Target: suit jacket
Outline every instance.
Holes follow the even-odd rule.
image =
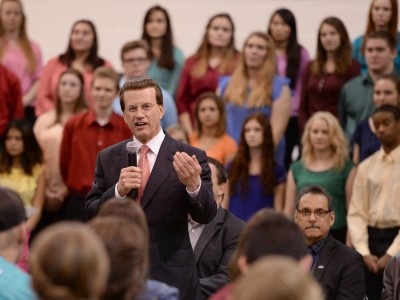
[[[187,227],[187,217],[189,213],[196,222],[204,224],[210,222],[216,214],[216,205],[212,191],[211,173],[205,152],[185,144],[177,142],[166,134],[145,189],[141,205],[146,215],[150,234],[150,275],[152,279],[164,282],[179,289],[182,299],[200,299],[199,281],[197,276],[194,256],[189,239]],[[115,185],[118,181],[121,169],[128,166],[128,158],[125,144],[131,140],[126,140],[103,150],[98,154],[95,172],[95,178],[91,190],[86,199],[85,208],[89,218],[94,216],[102,203],[115,196]],[[196,156],[202,168],[201,177],[201,186],[196,200],[192,200],[188,194],[185,187],[179,180],[172,163],[174,154],[178,151],[183,152]]]
[[[200,280],[201,290],[203,297],[207,298],[228,283],[229,279],[228,274],[228,268],[231,257],[236,247],[239,238],[245,223],[220,206],[214,219],[204,227],[194,249],[194,253],[196,260],[197,269]]]
[[[359,253],[337,241],[332,236],[328,235],[327,239],[319,255],[313,274],[324,290],[327,300],[362,300],[365,294],[364,273],[364,265],[363,258]]]
[[[384,271],[383,278],[383,288],[381,300],[387,300],[400,299],[400,253],[395,256],[391,258],[386,267]]]

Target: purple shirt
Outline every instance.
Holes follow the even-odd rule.
[[[307,65],[310,59],[308,52],[304,47],[301,47],[300,56],[300,63],[298,72],[295,85],[295,89],[291,91],[292,93],[292,109],[291,116],[298,116],[302,86],[302,78],[305,71]],[[283,55],[278,55],[277,53],[276,57],[277,67],[277,74],[281,76],[286,77],[287,57]]]

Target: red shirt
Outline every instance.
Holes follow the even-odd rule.
[[[216,92],[218,85],[218,80],[220,76],[228,75],[232,74],[233,70],[229,70],[226,73],[222,74],[215,68],[208,67],[207,71],[205,75],[201,77],[195,77],[191,74],[193,70],[199,61],[199,59],[194,56],[187,59],[183,68],[180,79],[176,94],[176,103],[179,115],[185,112],[189,112],[191,116],[192,122],[194,119],[194,109],[195,103],[197,99],[202,93],[209,92]],[[238,61],[239,54],[234,60]]]
[[[98,152],[116,143],[132,137],[132,134],[122,117],[113,113],[107,125],[101,126],[97,123],[95,113],[90,111],[71,117],[64,127],[63,137],[61,147],[61,153],[60,166],[62,176],[70,192],[86,196],[90,190],[93,181],[96,162]]]
[[[339,116],[339,98],[342,87],[347,81],[360,74],[361,65],[357,61],[353,60],[351,66],[344,75],[329,74],[325,74],[322,78],[318,78],[311,73],[311,68],[312,62],[309,63],[303,76],[302,87],[302,92],[300,100],[299,117],[299,124],[302,131],[304,127],[309,118],[316,112],[321,111],[327,111],[332,113],[337,119]]]
[[[22,92],[19,80],[13,73],[0,64],[0,138],[3,135],[8,122],[13,119],[19,119],[24,117],[23,105],[22,100]]]

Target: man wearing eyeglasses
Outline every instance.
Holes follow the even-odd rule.
[[[164,113],[163,100],[161,89],[153,79],[139,79],[131,81],[127,81],[120,92],[120,102],[125,121],[131,130],[133,139],[126,140],[116,144],[100,152],[97,158],[95,176],[91,190],[86,199],[85,209],[89,217],[93,217],[101,204],[113,197],[119,198],[133,195],[131,191],[137,189],[136,201],[141,204],[145,213],[149,227],[150,253],[150,278],[157,280],[179,288],[181,299],[201,300],[200,284],[198,279],[194,254],[190,242],[187,225],[188,213],[195,222],[203,224],[209,223],[215,216],[217,208],[212,189],[211,173],[205,152],[201,150],[174,140],[161,129],[160,121]],[[127,145],[131,141],[137,146],[137,166],[128,166]]]
[[[143,78],[148,77],[148,71],[151,66],[151,52],[148,43],[144,40],[129,41],[121,48],[121,58],[123,70],[123,73],[119,81],[119,87],[122,88],[126,81],[132,80],[136,78]],[[161,120],[161,128],[166,129],[178,123],[177,109],[173,97],[164,89],[160,87],[163,97],[164,114]],[[118,97],[114,99],[113,106],[114,112],[120,115],[123,115],[120,104],[120,99]]]
[[[303,189],[296,198],[296,202],[295,221],[305,235],[308,249],[307,250],[312,256],[313,260],[311,268],[311,271],[323,288],[327,299],[335,299],[358,300],[363,299],[365,293],[364,278],[364,269],[362,256],[357,252],[339,242],[330,235],[329,231],[335,220],[331,196],[322,188],[318,186],[310,186]]]

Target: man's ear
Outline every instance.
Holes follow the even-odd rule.
[[[333,211],[329,213],[330,221],[330,225],[331,227],[334,223],[335,219],[335,212]]]
[[[238,266],[239,269],[242,275],[247,274],[249,270],[249,265],[247,261],[247,259],[244,255],[240,255],[237,262]]]
[[[221,183],[223,184],[219,184],[218,187],[218,196],[220,196],[222,198],[225,193],[226,187],[226,183]]]

